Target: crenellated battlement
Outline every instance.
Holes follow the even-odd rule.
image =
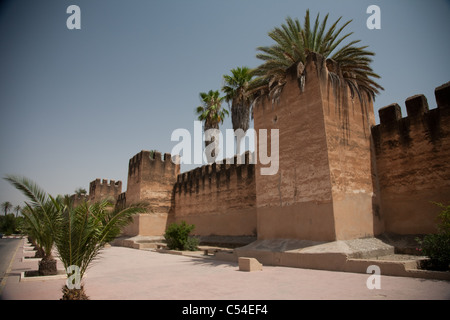
[[[122,181],[96,179],[89,184],[89,201],[99,201],[106,198],[115,199],[117,208],[138,203],[147,203],[147,213],[134,216],[134,222],[123,233],[130,235],[163,235],[170,222],[184,221],[195,226],[194,234],[204,236],[256,236],[260,239],[295,239],[321,241],[330,241],[374,236],[384,232],[404,234],[420,234],[434,232],[437,209],[432,203],[448,203],[450,197],[450,81],[434,89],[437,108],[430,110],[425,96],[420,94],[409,97],[405,102],[407,115],[403,118],[401,107],[395,103],[379,109],[380,124],[375,125],[372,102],[352,98],[351,92],[330,77],[322,56],[311,55],[306,66],[304,87],[299,88],[296,69],[294,79],[289,78],[275,108],[262,107],[254,109],[254,129],[279,129],[279,169],[276,174],[266,175],[259,170],[264,163],[255,163],[254,154],[249,152],[220,162],[206,165],[180,174],[180,164],[172,159],[170,153],[142,150],[130,159],[126,192],[122,192]]]
[[[170,153],[166,153],[165,152],[163,156],[160,151],[151,151],[143,150],[129,160],[129,164],[128,177],[132,176],[136,174],[145,166],[149,168],[159,168],[169,172],[172,172],[178,170],[179,172],[179,165],[172,162],[172,157]]]
[[[430,110],[425,96],[421,94],[414,95],[406,99],[405,104],[407,112],[407,116],[403,118],[401,108],[396,102],[392,104],[379,109],[380,124],[373,127],[372,130],[376,153],[382,152],[382,150],[401,146],[405,148],[409,148],[414,139],[423,139],[434,144],[438,143],[446,134],[441,125],[443,121],[449,121],[450,111],[450,82],[440,86],[435,89],[435,96],[438,108]],[[387,142],[387,146],[383,146]]]
[[[201,190],[214,187],[218,189],[229,186],[231,180],[234,180],[238,183],[245,183],[243,182],[254,183],[255,166],[253,162],[253,153],[246,152],[244,158],[245,158],[244,163],[240,164],[237,163],[237,156],[234,157],[232,164],[226,162],[231,162],[226,160],[224,164],[215,163],[206,165],[178,175],[176,184],[174,186],[174,193],[177,194],[184,192],[184,194],[196,192],[197,194]]]
[[[100,201],[107,198],[111,198],[115,201],[117,199],[117,195],[122,192],[122,181],[109,180],[105,179],[97,179],[89,183],[89,200],[93,202]]]
[[[379,110],[380,124],[372,128],[372,133],[376,159],[377,175],[381,205],[386,231],[405,234],[435,232],[435,217],[438,211],[432,202],[447,203],[450,199],[450,141],[450,82],[435,88],[435,94],[437,108],[430,110],[425,96],[420,94],[409,97],[405,101],[407,116],[403,118],[400,106],[394,103]]]
[[[120,190],[122,190],[122,181],[109,180],[105,179],[101,179],[97,178],[97,179],[91,182],[90,181],[89,194],[91,195],[95,193],[96,189],[101,188],[112,188]]]

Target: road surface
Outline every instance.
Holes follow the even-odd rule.
[[[0,241],[0,284],[2,283],[3,279],[8,268],[9,267],[17,248],[21,241],[21,239],[15,238],[1,238]],[[1,291],[1,285],[0,287],[0,293]]]

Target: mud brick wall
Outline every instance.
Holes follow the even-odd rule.
[[[178,175],[173,191],[174,213],[171,217],[171,221],[179,222],[183,220],[190,224],[195,224],[195,229],[192,234],[207,236],[212,235],[240,236],[245,235],[256,235],[256,200],[255,165],[250,163],[250,153],[245,155],[245,163],[239,164],[222,164],[213,163]]]
[[[147,213],[134,216],[134,222],[124,229],[124,234],[131,235],[140,235],[151,236],[164,234],[167,225],[168,215],[172,208],[172,193],[175,182],[180,169],[178,164],[172,162],[171,155],[166,153],[163,158],[160,152],[152,152],[143,150],[129,160],[127,190],[125,195],[121,195],[120,202],[121,206],[139,203],[146,203],[148,208]]]
[[[90,182],[89,189],[89,201],[94,202],[103,201],[101,200],[110,199],[114,204],[119,194],[123,193],[122,192],[122,181],[118,181],[112,180],[109,181],[105,179],[100,180],[100,178]]]
[[[259,161],[256,167],[256,178],[258,221],[258,238],[266,239],[275,238],[289,238],[328,241],[365,237],[381,232],[381,218],[373,214],[378,200],[374,191],[374,160],[371,150],[370,128],[374,123],[373,107],[371,102],[367,101],[362,105],[357,97],[353,97],[346,87],[335,88],[326,67],[326,60],[319,55],[311,53],[308,57],[305,67],[305,86],[301,88],[297,79],[297,69],[292,69],[278,102],[263,101],[254,108],[254,126],[258,133],[260,129],[279,129],[279,169],[277,175],[261,175]]]
[[[401,234],[413,234],[430,233],[436,231],[436,217],[441,209],[430,202],[441,202],[450,205],[450,82],[435,89],[437,108],[429,110],[427,100],[424,95],[415,95],[405,100],[407,116],[403,118],[399,104],[392,104],[379,110],[380,124],[372,128],[376,154],[378,178],[380,188],[382,213],[384,219],[386,231]]]

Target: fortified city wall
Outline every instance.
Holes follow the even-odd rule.
[[[436,231],[436,217],[440,210],[433,202],[450,203],[450,82],[436,88],[435,93],[438,108],[429,110],[426,98],[420,94],[406,99],[407,116],[403,119],[399,105],[393,104],[379,110],[380,124],[376,125],[372,101],[361,100],[327,70],[336,70],[320,55],[311,53],[304,68],[305,84],[303,88],[299,85],[296,68],[291,68],[288,80],[277,102],[263,101],[254,107],[254,126],[257,133],[261,129],[279,129],[279,171],[273,175],[261,175],[261,163],[252,164],[247,153],[244,164],[211,164],[180,174],[180,166],[172,162],[170,154],[157,152],[141,151],[129,160],[127,191],[122,193],[121,182],[95,180],[90,184],[89,199],[94,202],[106,196],[113,196],[119,206],[142,202],[148,203],[148,212],[136,216],[133,223],[124,230],[125,235],[161,236],[170,222],[185,221],[196,226],[194,234],[205,236],[211,235],[228,236],[257,235],[258,239],[284,238],[326,241],[371,237],[386,232],[401,234],[422,234]],[[261,146],[271,150],[271,140]]]

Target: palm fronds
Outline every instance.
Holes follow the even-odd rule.
[[[205,121],[205,130],[212,128],[218,128],[218,123],[223,123],[224,119],[228,114],[227,110],[222,108],[222,103],[225,97],[220,97],[220,92],[218,91],[209,90],[207,93],[203,92],[199,94],[202,104],[196,108],[196,112],[198,116],[198,120]]]
[[[145,205],[136,205],[121,209],[113,209],[113,205],[110,201],[105,200],[92,204],[86,201],[75,207],[69,197],[53,197],[49,195],[29,179],[23,177],[9,176],[4,178],[11,183],[29,199],[23,212],[26,228],[30,234],[43,249],[46,257],[51,257],[51,251],[54,244],[66,271],[72,266],[78,266],[81,280],[92,260],[97,257],[104,245],[119,235],[121,228],[127,225],[134,214],[145,212]]]
[[[106,243],[112,241],[115,237],[119,235],[121,227],[129,223],[132,215],[145,211],[144,207],[131,207],[120,210],[112,210],[113,205],[109,200],[105,200],[92,204],[88,202],[83,202],[76,207],[68,206],[62,213],[63,217],[61,227],[61,231],[57,237],[56,244],[60,258],[66,269],[70,266],[75,265],[80,268],[80,277],[82,278],[86,270],[92,261],[100,252]]]
[[[5,179],[22,192],[29,201],[25,202],[26,208],[23,213],[26,224],[29,231],[39,247],[41,248],[44,254],[43,259],[50,259],[53,246],[55,240],[55,236],[60,220],[58,213],[59,207],[55,207],[56,200],[50,196],[49,196],[36,184],[27,178],[23,177],[8,175]]]
[[[354,40],[344,45],[344,41],[353,33],[344,33],[344,29],[350,24],[352,20],[345,22],[342,26],[338,26],[342,18],[338,18],[327,30],[328,13],[321,22],[318,14],[313,24],[311,23],[309,10],[307,10],[302,28],[298,19],[286,18],[286,23],[274,29],[267,34],[276,43],[270,46],[258,47],[259,52],[256,57],[264,62],[253,71],[256,78],[249,85],[248,90],[256,101],[262,97],[267,97],[274,103],[279,97],[286,82],[287,70],[297,64],[297,77],[302,88],[305,80],[304,69],[308,54],[314,52],[333,62],[326,65],[334,65],[335,69],[328,69],[331,81],[337,83],[336,79],[350,89],[352,95],[357,95],[361,101],[365,99],[374,100],[379,91],[384,89],[374,80],[380,78],[370,67],[374,53],[367,50],[367,46],[356,46],[361,40]]]
[[[248,86],[253,76],[251,70],[247,67],[238,67],[231,70],[231,75],[223,75],[224,84],[222,90],[225,94],[225,100],[229,105],[231,101],[231,115],[233,128],[234,130],[241,129],[245,132],[249,129],[250,111],[252,98],[247,91]]]

